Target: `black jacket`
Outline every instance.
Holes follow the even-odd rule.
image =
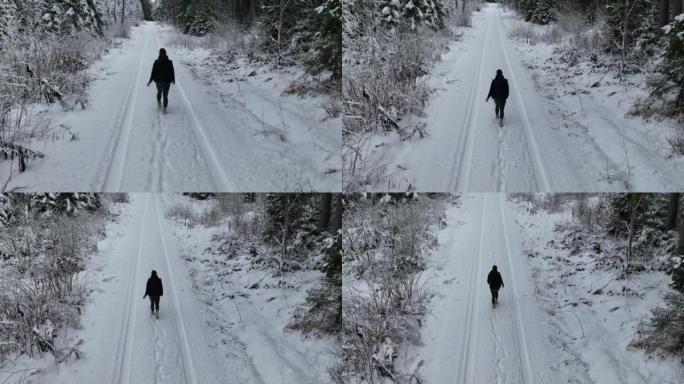
[[[175,75],[172,61],[167,59],[168,60],[161,60],[157,59],[154,63],[150,79],[150,83],[153,81],[159,83],[175,83]]]
[[[154,296],[162,296],[163,294],[163,289],[162,282],[160,278],[156,276],[152,276],[147,280],[145,295]]]
[[[496,100],[499,99],[507,99],[509,96],[509,87],[507,79],[502,76],[497,75],[492,81],[490,88],[489,95],[488,93],[488,98],[492,98]]]
[[[488,275],[487,280],[487,282],[492,289],[498,289],[504,286],[504,284],[501,276],[499,272],[497,271],[492,270]]]

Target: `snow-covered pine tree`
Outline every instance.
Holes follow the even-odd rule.
[[[525,21],[532,21],[532,18],[536,9],[537,0],[521,0],[517,3],[518,5],[518,9]]]
[[[676,102],[677,110],[681,113],[684,109],[684,17],[684,13],[678,15],[672,23],[665,27],[665,32],[666,48],[665,59],[661,71],[669,82],[673,85],[674,90],[677,95]]]
[[[537,0],[533,3],[536,3],[531,15],[530,21],[537,24],[545,25],[557,20],[556,7],[555,0]]]
[[[98,3],[94,0],[41,0],[37,6],[41,13],[39,27],[48,32],[63,35],[70,35],[77,32],[84,31],[89,31],[101,35],[105,25],[102,12],[99,7]]]
[[[653,6],[652,2],[648,0],[609,0],[606,5],[607,23],[613,35],[613,39],[619,49],[627,51],[631,50],[640,34],[644,31],[643,22],[647,20],[650,12]]]
[[[397,26],[402,16],[402,5],[400,0],[381,0],[378,4],[380,19],[384,24],[391,26]]]
[[[380,2],[379,7],[381,20],[386,24],[393,27],[399,24],[401,20],[406,21],[410,29],[413,30],[422,25],[432,29],[439,29],[444,27],[444,21],[446,17],[446,11],[442,0],[384,0]]]
[[[4,44],[3,45],[3,40],[7,39],[11,39],[16,30],[17,26],[17,14],[18,10],[13,0],[0,0],[0,50]]]
[[[213,24],[209,10],[204,4],[198,4],[193,2],[187,5],[184,12],[179,16],[183,33],[199,36],[205,35],[213,30]]]
[[[312,53],[307,61],[314,70],[319,70],[325,68],[330,68],[333,72],[333,79],[337,80],[341,79],[342,73],[342,26],[341,22],[342,4],[341,0],[326,0],[322,5],[316,8],[314,18],[317,27],[313,31],[313,46]]]
[[[40,212],[49,214],[53,212],[72,214],[82,210],[89,211],[96,211],[101,205],[101,196],[94,193],[35,193],[31,195],[30,208]]]

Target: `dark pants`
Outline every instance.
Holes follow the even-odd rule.
[[[159,309],[160,296],[154,296],[150,295],[149,298],[150,298],[151,306],[151,311],[154,312],[156,306],[156,310],[158,313]]]
[[[495,103],[495,111],[497,118],[499,118],[503,119],[504,117],[504,110],[506,102],[506,99],[494,99]]]
[[[498,301],[498,292],[500,288],[489,287],[492,295],[492,304],[495,305]]]
[[[157,101],[160,102],[162,98],[162,94],[163,96],[163,106],[167,108],[168,102],[168,95],[171,83],[162,83],[156,82],[157,91]]]

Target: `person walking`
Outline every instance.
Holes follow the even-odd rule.
[[[162,95],[163,97],[163,110],[166,114],[168,103],[168,95],[171,84],[175,84],[175,75],[172,61],[168,57],[164,48],[161,48],[159,52],[159,56],[154,62],[151,75],[147,85],[148,86],[154,81],[157,88],[157,97],[158,107],[162,108]]]
[[[156,309],[156,317],[159,318],[159,307],[160,297],[163,296],[163,289],[162,280],[157,276],[157,272],[153,270],[150,277],[147,281],[145,294],[143,297],[143,299],[148,296],[150,299],[151,311],[154,316]]]
[[[499,289],[503,287],[504,285],[501,275],[497,270],[497,266],[495,264],[492,269],[489,273],[487,278],[487,282],[490,288],[491,293],[492,297],[492,305],[495,307],[498,303],[498,293]]]
[[[501,69],[498,69],[497,72],[496,77],[492,80],[489,92],[486,101],[488,102],[490,98],[493,98],[495,103],[495,111],[496,117],[499,121],[499,125],[503,126],[504,111],[507,99],[509,96],[509,89],[508,80],[504,77]]]

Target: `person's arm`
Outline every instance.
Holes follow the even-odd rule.
[[[491,98],[494,91],[494,89],[495,81],[493,80],[490,86],[490,89],[487,97],[486,100],[487,101]]]
[[[160,292],[160,296],[163,296],[163,288],[162,281],[163,280],[159,279]]]
[[[157,68],[157,61],[154,62],[150,78],[147,84],[149,86],[154,79],[156,74]]]
[[[147,297],[148,296],[149,286],[149,279],[146,285],[146,288],[145,293],[143,297],[143,299]]]
[[[171,71],[172,79],[172,83],[175,84],[175,74],[173,65],[172,61],[170,61]]]
[[[505,92],[506,100],[509,96],[509,84],[507,79],[505,82]]]

